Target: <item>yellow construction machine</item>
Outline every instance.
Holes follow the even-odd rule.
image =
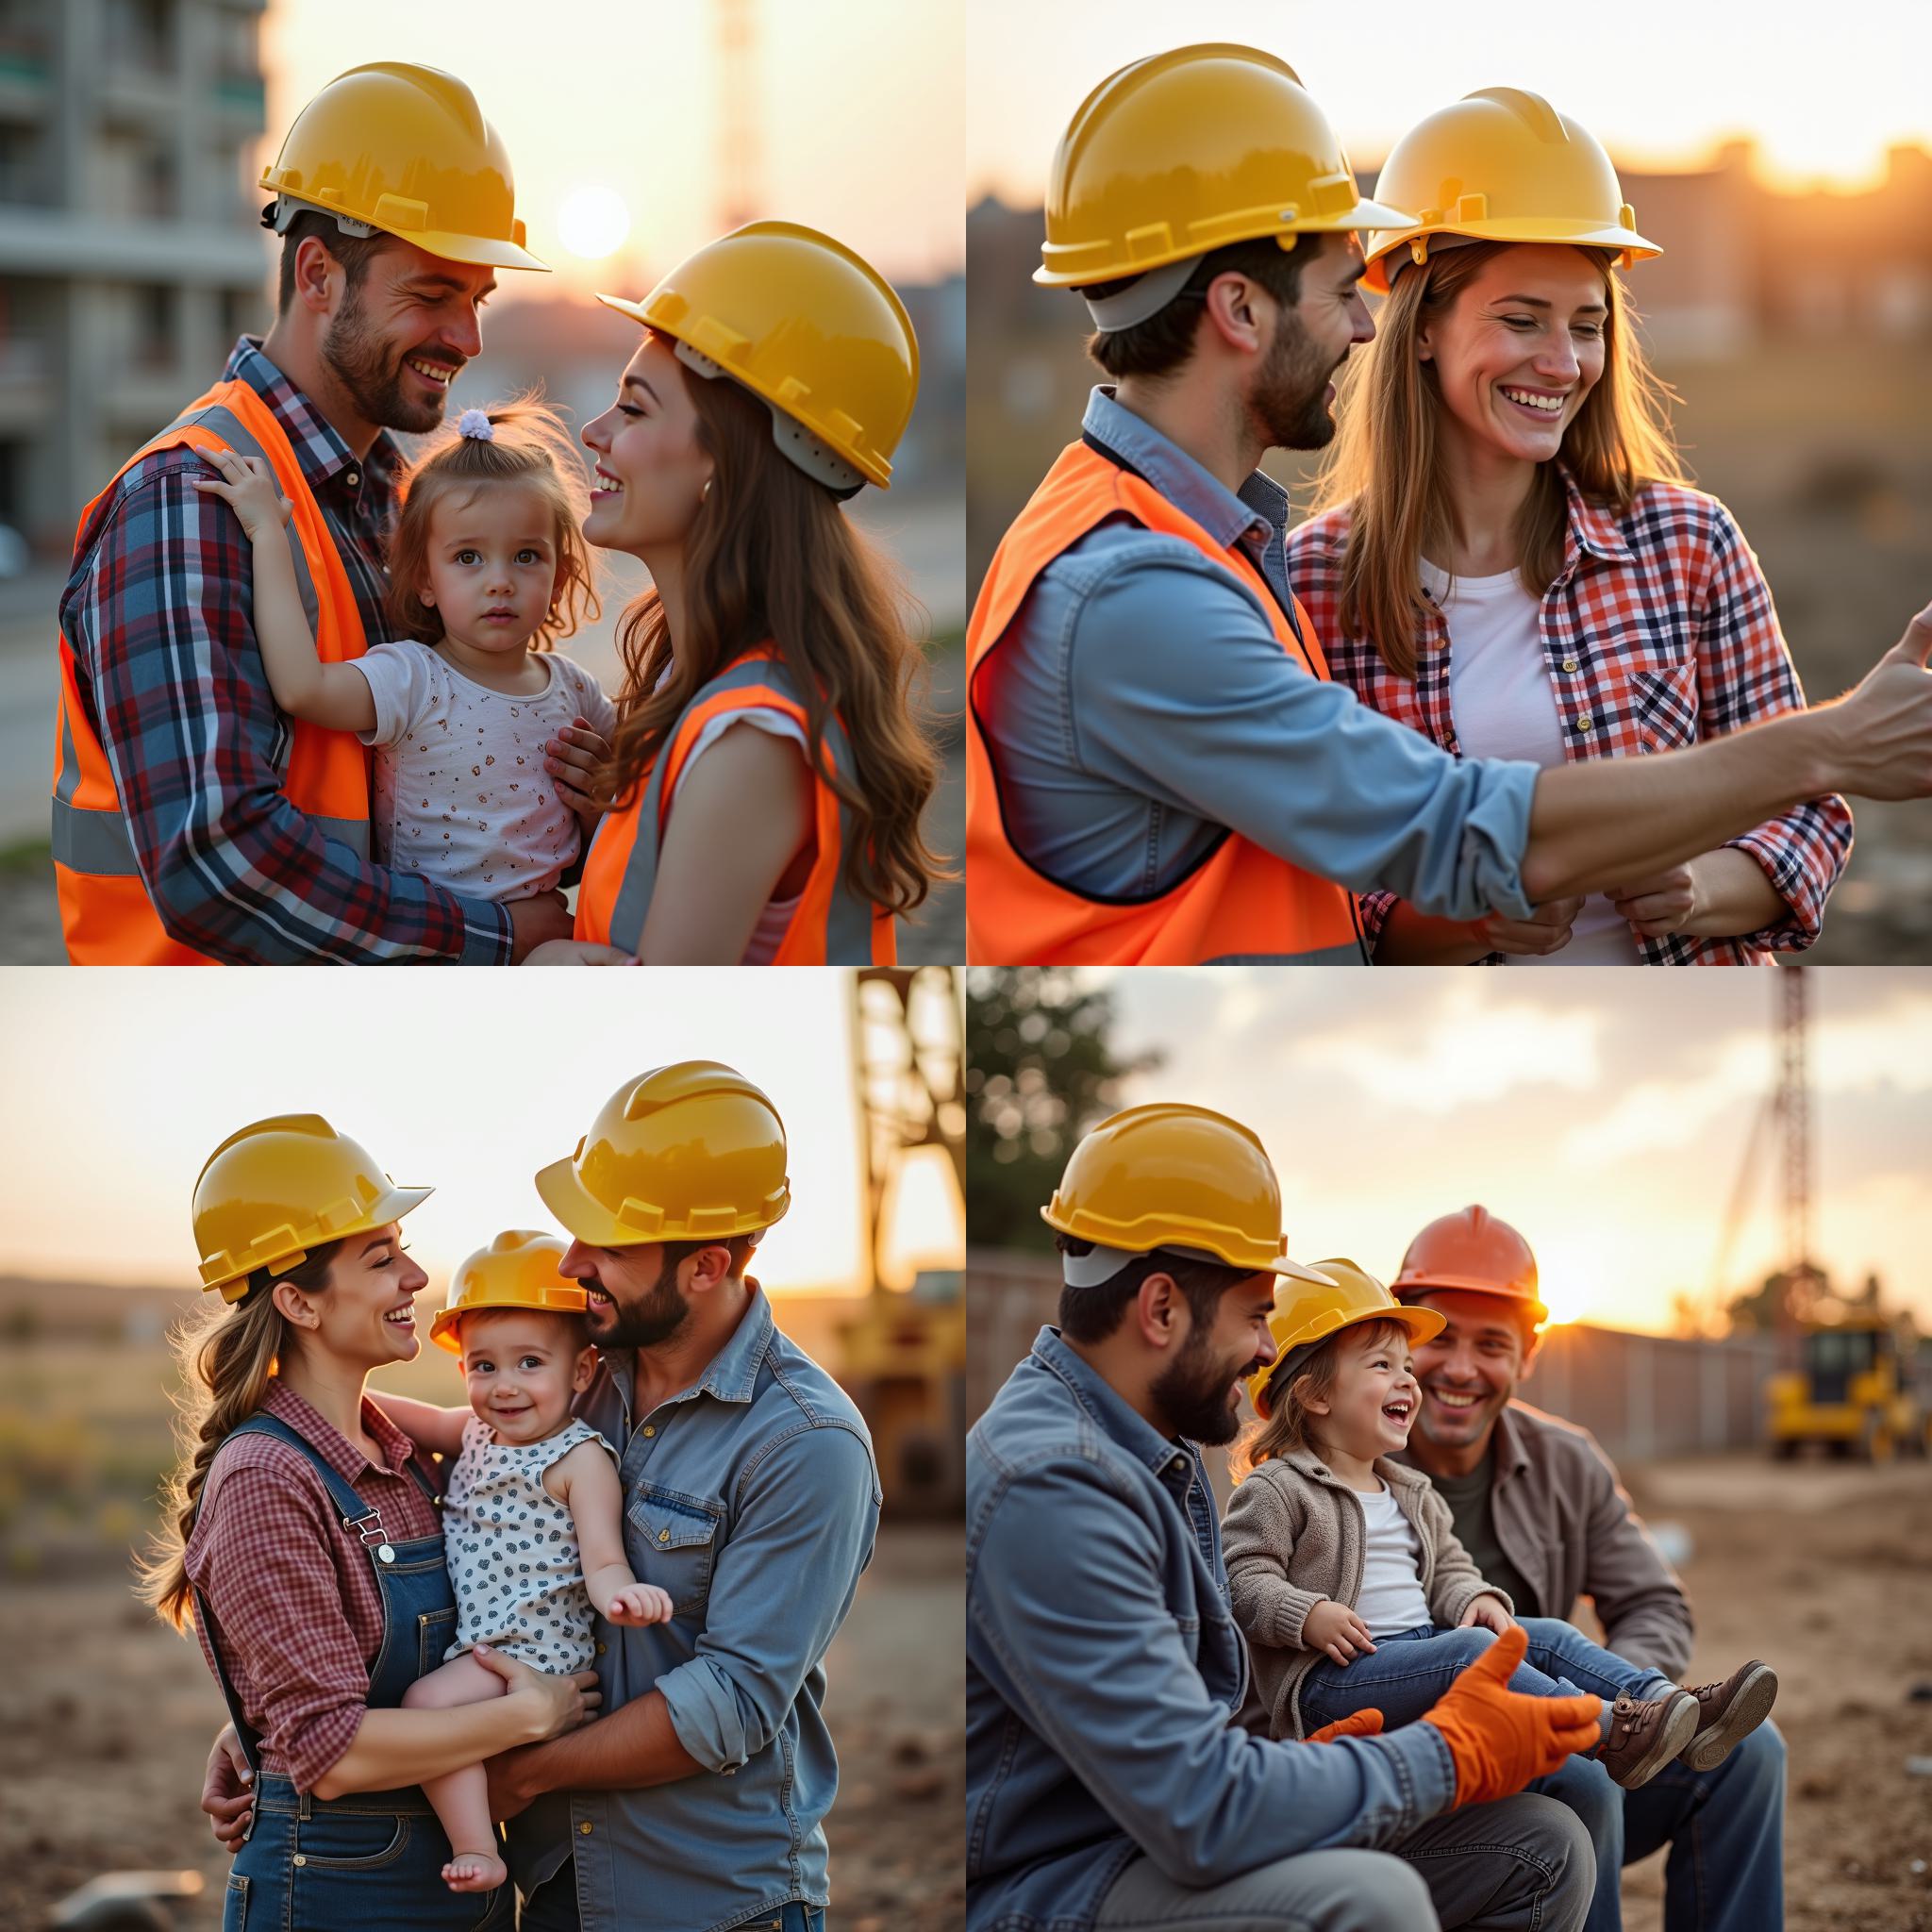
[[[1883,1463],[1900,1453],[1926,1454],[1932,1440],[1932,1422],[1921,1385],[1918,1341],[1909,1323],[1869,1308],[1852,1308],[1837,1321],[1807,1320],[1799,1330],[1802,1368],[1769,1377],[1765,1385],[1767,1422],[1773,1454],[1779,1458],[1792,1457],[1807,1442],[1823,1442],[1833,1455]]]

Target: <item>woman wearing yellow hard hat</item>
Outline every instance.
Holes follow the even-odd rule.
[[[889,568],[841,509],[863,487],[885,488],[918,391],[919,350],[904,304],[875,269],[830,237],[793,224],[761,220],[713,242],[675,268],[641,301],[598,298],[645,327],[612,407],[582,432],[596,462],[587,539],[642,559],[654,586],[625,612],[619,637],[626,670],[616,742],[591,789],[614,805],[586,863],[573,943],[544,949],[532,964],[562,961],[743,964],[889,964],[895,957],[894,919],[921,905],[941,867],[920,826],[937,778],[937,754],[910,694],[922,660]]]
[[[187,1390],[182,1459],[168,1486],[175,1517],[143,1577],[143,1595],[177,1629],[192,1624],[233,1720],[216,1753],[237,1762],[233,1778],[210,1771],[208,1807],[235,1854],[229,1892],[242,1891],[251,1921],[390,1928],[510,1926],[510,1889],[484,1900],[452,1891],[441,1874],[448,1850],[419,1784],[493,1754],[580,1724],[596,1700],[591,1674],[546,1675],[512,1659],[477,1652],[505,1681],[504,1696],[455,1709],[403,1709],[404,1693],[441,1660],[457,1619],[432,1485],[409,1437],[363,1392],[369,1372],[419,1353],[411,1303],[427,1279],[403,1249],[399,1224],[431,1191],[396,1186],[366,1149],[312,1113],[254,1122],[225,1140],[203,1167],[193,1192],[193,1221],[203,1286],[224,1304],[180,1341]]]
[[[1416,219],[1370,237],[1365,286],[1386,293],[1373,342],[1350,359],[1339,436],[1322,474],[1315,516],[1290,537],[1291,575],[1328,647],[1331,668],[1367,701],[1461,756],[1529,759],[1540,765],[1655,752],[1718,737],[1806,702],[1755,558],[1723,505],[1690,487],[1639,341],[1620,270],[1661,252],[1641,233],[1607,155],[1589,132],[1534,92],[1487,87],[1424,119],[1391,150],[1375,192]],[[1669,872],[1541,908],[1536,921],[1434,921],[1388,893],[1368,895],[1362,911],[1380,963],[1758,963],[1817,939],[1824,901],[1851,849],[1851,818],[1841,798],[1807,802]]]

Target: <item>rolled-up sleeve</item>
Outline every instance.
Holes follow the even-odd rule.
[[[734,1770],[767,1747],[845,1617],[873,1548],[878,1515],[878,1492],[870,1451],[859,1437],[841,1425],[806,1425],[777,1442],[746,1473],[732,1525],[714,1564],[705,1626],[692,1657],[657,1680],[678,1740],[693,1758],[714,1773]]]
[[[329,1552],[330,1527],[310,1495],[273,1469],[242,1465],[226,1472],[215,1491],[193,1563],[197,1587],[211,1607],[225,1658],[244,1674],[265,1746],[286,1763],[290,1778],[299,1790],[309,1791],[350,1748],[366,1711],[369,1686],[367,1666],[343,1611],[340,1578]],[[209,1631],[198,1633],[213,1668]]]
[[[1159,1584],[1159,1543],[1153,1528],[1092,1460],[1069,1454],[1014,1474],[991,1507],[967,1590],[968,1653],[1003,1696],[1163,1874],[1183,1885],[1208,1886],[1279,1857],[1324,1847],[1385,1845],[1452,1803],[1454,1768],[1441,1734],[1423,1724],[1383,1737],[1314,1745],[1269,1742],[1231,1724],[1228,1709],[1208,1692]]]
[[[1457,758],[1362,704],[1346,686],[1315,678],[1281,650],[1254,597],[1211,560],[1153,539],[1084,566],[1064,558],[1054,568],[1080,591],[1067,656],[1066,714],[1072,755],[1082,768],[1239,833],[1300,868],[1360,892],[1380,887],[1438,916],[1469,921],[1491,912],[1530,916],[1520,875],[1538,769],[1530,763]]]
[[[1701,727],[1705,736],[1725,735],[1762,719],[1806,708],[1806,698],[1778,625],[1772,594],[1755,555],[1727,511],[1711,504],[1711,570],[1699,619],[1697,658]],[[1830,794],[1799,806],[1726,842],[1752,856],[1789,908],[1787,916],[1757,931],[1737,937],[1740,944],[1775,950],[1801,950],[1814,943],[1821,931],[1825,901],[1848,860],[1853,842],[1853,816],[1843,797]]]

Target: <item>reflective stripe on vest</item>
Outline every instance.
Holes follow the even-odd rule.
[[[1298,605],[1285,611],[1250,558],[1215,541],[1198,524],[1106,449],[1082,442],[1066,449],[1000,543],[977,598],[967,634],[967,840],[968,962],[978,964],[1365,963],[1353,896],[1341,885],[1310,874],[1228,828],[1180,882],[1146,897],[1102,898],[1055,880],[1018,850],[1008,831],[998,775],[982,720],[983,681],[997,675],[997,654],[1041,573],[1082,537],[1109,518],[1122,517],[1188,542],[1252,591],[1279,647],[1318,679],[1328,677],[1326,662]],[[1285,819],[1294,805],[1289,792],[1282,799]]]
[[[191,963],[202,957],[168,939],[144,891],[126,818],[120,808],[111,768],[81,708],[72,663],[63,662],[58,767],[51,802],[51,840],[70,957],[80,962]],[[325,742],[341,735],[291,720],[277,768],[291,801],[324,837],[342,844],[362,863],[370,858],[366,752],[356,746],[354,773]],[[216,387],[135,453],[83,511],[76,531],[75,557],[100,506],[126,471],[151,454],[172,446],[198,446],[192,430],[268,465],[281,490],[314,522],[340,575],[331,534],[285,437],[282,449],[296,479],[292,489],[257,431],[219,395],[246,396],[271,425],[274,419],[246,388],[230,379]],[[293,517],[286,533],[303,608],[325,661],[346,661],[360,653],[364,629],[345,575],[325,608],[313,563]],[[112,805],[78,802],[83,784],[117,799]],[[364,808],[354,817],[340,809],[358,793]],[[325,800],[339,808],[331,813],[308,808]],[[64,661],[74,655],[64,636],[59,642]],[[302,769],[289,783],[299,750]],[[125,881],[142,889],[133,898]],[[76,716],[86,743],[76,740]]]
[[[608,888],[607,868],[597,867],[595,844],[579,892],[579,937],[599,938],[634,954],[639,946],[656,883],[661,830],[668,809],[666,784],[675,796],[676,779],[705,721],[719,710],[774,705],[806,724],[807,714],[793,679],[775,657],[754,655],[737,660],[696,691],[670,731],[632,805],[607,817],[596,838],[630,841],[607,908],[596,902]],[[818,853],[774,963],[893,964],[896,940],[891,917],[848,892],[840,874],[846,841],[858,836],[854,812],[817,771],[813,773]],[[832,770],[849,773],[855,768],[842,722],[829,713],[821,727],[824,758]],[[741,693],[740,703],[715,703]]]

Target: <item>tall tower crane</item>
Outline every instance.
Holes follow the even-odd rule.
[[[717,125],[720,210],[724,231],[733,230],[761,214],[761,129],[758,83],[759,68],[756,0],[713,0],[720,91]]]

